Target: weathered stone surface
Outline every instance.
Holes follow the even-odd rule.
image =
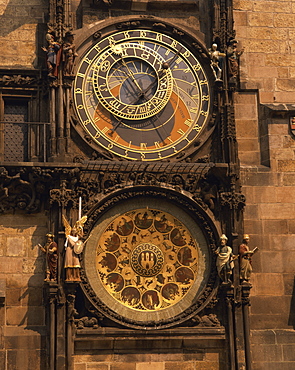
[[[239,142],[239,148],[242,153],[242,151],[247,152],[254,152],[256,151],[259,155],[258,151],[259,147],[259,144],[256,138],[253,139],[249,138],[250,139],[246,138],[248,139],[240,139]]]
[[[253,8],[253,2],[249,0],[234,0],[233,2],[235,10],[252,10]]]
[[[276,332],[271,330],[252,330],[250,335],[251,339],[251,344],[254,346],[262,344],[276,344],[277,342],[276,336]]]
[[[136,366],[136,370],[148,370],[152,369],[159,370],[165,370],[165,363],[163,362],[145,362],[141,363],[137,363]]]
[[[286,320],[286,317],[281,314],[276,314],[278,315],[272,314],[271,315],[259,314],[251,313],[251,330],[256,330],[267,329],[271,330],[280,329],[290,329],[290,326]],[[261,360],[261,361],[265,362],[265,359]]]
[[[261,296],[259,295],[280,296],[283,294],[284,288],[283,276],[279,273],[275,274],[276,273],[253,273],[251,276],[251,280],[253,284],[252,293],[253,297],[255,295]]]
[[[33,350],[23,350],[17,349],[15,350],[11,350],[7,352],[7,370],[24,369],[39,369],[37,368],[46,369],[46,358],[45,351]]]
[[[22,258],[14,257],[15,258],[4,257],[0,257],[1,270],[3,270],[0,272],[7,274],[17,273],[21,273],[22,271]]]
[[[12,306],[7,308],[7,325],[17,325],[36,326],[40,326],[44,325],[44,316],[45,312],[43,307],[33,306],[28,305],[30,306],[22,307],[16,307]]]
[[[136,370],[136,364],[134,363],[117,363],[115,364],[111,364],[110,366],[110,370],[126,370],[126,368],[130,369],[131,370]]]
[[[295,82],[293,80],[289,79],[285,78],[287,79],[278,78],[276,81],[276,84],[277,90],[288,91],[295,91]]]
[[[288,160],[279,160],[278,163],[278,170],[282,172],[294,172],[295,170],[295,161],[290,159]]]
[[[11,256],[16,257],[24,256],[26,252],[26,240],[24,237],[20,236],[16,237],[7,237],[7,256]]]
[[[196,368],[196,364],[195,362],[187,363],[179,362],[181,363],[174,362],[170,363],[162,364],[164,365],[163,369],[165,370],[169,370],[178,369],[180,368],[184,370],[193,370]],[[144,369],[142,370],[148,370],[148,368]],[[162,370],[161,368],[158,370]]]
[[[76,364],[78,363],[74,364],[74,370],[87,370],[87,363],[86,365],[86,363],[80,364]],[[108,370],[108,365],[103,365],[101,365],[106,367],[101,369],[103,370]],[[91,364],[89,368],[88,366],[88,369],[91,369],[92,370],[96,368],[94,366],[93,368]],[[95,369],[97,370],[97,368]]]
[[[278,314],[287,313],[290,305],[290,300],[289,298],[282,295],[282,296],[278,297],[268,296],[269,297],[261,296],[256,296],[251,298],[251,310],[257,314],[267,315],[274,314]]]
[[[294,204],[286,204],[275,203],[271,204],[264,204],[259,206],[259,214],[261,219],[280,219],[289,218],[290,214],[294,214],[295,206]]]

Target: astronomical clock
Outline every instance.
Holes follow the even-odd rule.
[[[73,99],[75,115],[78,123],[76,127],[89,144],[99,152],[103,150],[122,160],[143,161],[175,160],[177,156],[190,152],[197,140],[198,146],[206,140],[210,131],[208,124],[212,111],[212,91],[210,83],[212,72],[208,64],[208,59],[204,62],[204,52],[200,43],[182,32],[168,32],[169,27],[162,23],[143,21],[133,21],[128,28],[119,24],[107,27],[98,33],[98,41],[92,38],[79,63],[73,87]]]
[[[110,186],[114,191],[103,212],[96,212],[102,203],[98,202],[89,212],[89,237],[83,254],[82,287],[92,307],[113,321],[134,328],[170,327],[184,322],[204,308],[213,296],[216,277],[213,252],[217,232],[206,212],[193,201],[189,193],[180,196],[175,190],[178,181],[184,181],[178,173],[185,172],[191,188],[200,180],[200,173],[208,170],[208,165],[195,165],[189,161],[208,140],[214,127],[213,113],[214,109],[213,75],[207,51],[199,40],[165,22],[155,19],[133,18],[129,22],[109,23],[101,28],[94,29],[91,35],[78,35],[76,40],[81,46],[78,50],[79,57],[72,89],[72,115],[75,129],[86,143],[97,152],[101,160],[94,162],[92,166],[103,166],[103,159],[107,158],[110,164],[107,171],[113,166],[124,167],[129,181],[128,190],[113,186],[120,171],[113,170]],[[137,179],[143,165],[147,167],[163,166],[162,180],[160,170],[153,170],[157,185],[152,181],[146,181],[146,176],[140,173],[142,180]],[[173,172],[174,187],[167,188],[167,180]],[[115,202],[113,197],[122,199]]]

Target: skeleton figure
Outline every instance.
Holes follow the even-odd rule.
[[[66,281],[80,281],[80,269],[81,265],[80,264],[79,255],[83,250],[84,244],[81,239],[83,236],[83,227],[87,219],[87,216],[83,216],[80,220],[79,219],[72,228],[64,215],[63,216],[63,222],[65,229],[66,239],[65,246],[66,250],[65,257],[65,262],[64,266],[66,270]]]

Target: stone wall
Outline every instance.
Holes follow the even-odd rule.
[[[4,284],[3,289],[5,293],[4,306],[0,306],[1,327],[0,336],[0,369],[25,369],[44,368],[45,358],[45,311],[42,302],[44,271],[44,258],[36,245],[40,243],[44,244],[47,230],[45,215],[0,215],[0,281]]]
[[[250,234],[252,248],[257,246],[259,251],[253,258],[253,268],[250,316],[251,322],[251,337],[253,370],[268,370],[277,369],[290,370],[295,368],[295,322],[294,318],[295,308],[294,282],[295,238],[295,164],[294,158],[295,140],[290,134],[288,126],[289,116],[294,114],[289,103],[294,103],[295,82],[294,77],[294,35],[295,31],[294,12],[294,3],[290,1],[258,1],[234,0],[235,26],[240,47],[245,47],[245,51],[241,58],[241,90],[236,96],[236,104],[237,132],[241,165],[242,190],[247,198],[244,220],[245,233]]]
[[[0,64],[1,68],[9,67],[18,68],[36,68],[43,60],[45,68],[45,55],[43,59],[41,55],[46,53],[41,50],[41,46],[45,44],[44,36],[44,32],[40,32],[40,27],[45,21],[45,16],[48,12],[49,2],[45,0],[1,0],[0,5],[0,41],[1,45]],[[37,60],[40,55],[42,60]]]

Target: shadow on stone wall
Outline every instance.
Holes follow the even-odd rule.
[[[19,326],[24,326],[24,330],[25,329],[36,331],[41,334],[44,334],[44,317],[43,294],[43,285],[39,285],[43,283],[44,276],[40,274],[40,263],[44,264],[42,260],[41,262],[39,257],[34,261],[35,269],[34,274],[29,278],[27,287],[25,289],[19,299],[21,305],[26,307],[26,312],[19,324]]]
[[[293,288],[291,301],[290,306],[290,310],[289,314],[288,325],[293,327],[294,330],[295,328],[295,278],[294,276]]]
[[[45,315],[43,303],[43,281],[45,273],[45,260],[43,255],[39,253],[38,257],[31,259],[33,258],[24,259],[23,268],[26,272],[32,273],[31,277],[29,278],[27,286],[23,289],[22,293],[19,298],[20,305],[26,308],[26,312],[19,324],[19,326],[24,326],[24,328],[35,331],[41,334],[44,334],[45,322]],[[31,249],[38,248],[38,246],[32,246]]]

